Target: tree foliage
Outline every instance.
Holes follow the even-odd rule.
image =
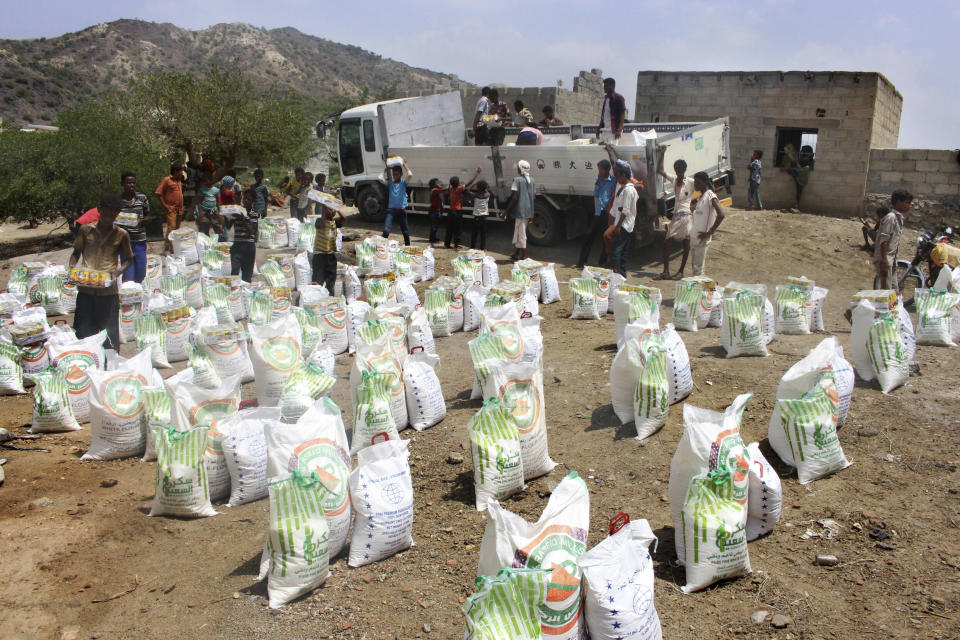
[[[258,91],[247,76],[214,68],[201,77],[176,72],[151,74],[135,84],[132,99],[145,121],[165,139],[169,146],[191,156],[201,153],[215,162],[221,173],[240,162],[251,165],[291,165],[302,161],[310,151],[311,136],[317,108],[313,98],[271,90]]]

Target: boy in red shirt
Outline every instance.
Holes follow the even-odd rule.
[[[444,247],[451,248],[451,239],[453,242],[453,248],[458,249],[461,247],[460,242],[460,230],[462,219],[462,202],[464,190],[470,188],[481,173],[481,169],[478,167],[472,179],[465,185],[461,185],[458,176],[451,176],[449,186],[442,191],[449,194],[449,211],[447,220]]]

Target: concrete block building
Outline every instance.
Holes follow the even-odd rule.
[[[764,166],[761,193],[765,208],[788,208],[794,206],[796,193],[794,179],[779,167],[783,148],[791,142],[797,149],[808,143],[815,151],[814,167],[800,203],[801,209],[852,217],[862,213],[872,149],[897,147],[903,97],[883,74],[872,72],[696,72],[642,71],[638,73],[636,107],[632,120],[641,122],[702,121],[724,116],[730,117],[732,164],[738,171],[738,182],[734,190],[735,206],[746,205],[747,167],[753,149],[762,149]]]

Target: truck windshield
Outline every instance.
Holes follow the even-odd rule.
[[[360,119],[349,118],[339,120],[339,157],[341,173],[345,176],[360,174],[364,169],[362,154],[361,142]]]

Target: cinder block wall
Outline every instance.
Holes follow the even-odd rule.
[[[785,208],[793,206],[795,199],[794,179],[775,166],[777,127],[817,128],[818,138],[815,167],[801,202],[802,210],[848,216],[860,215],[865,190],[871,142],[875,137],[888,140],[899,123],[898,100],[903,100],[886,78],[877,73],[836,72],[686,72],[641,71],[638,75],[636,108],[633,119],[640,121],[700,121],[730,116],[732,165],[738,170],[738,184],[734,189],[735,204],[742,207],[746,202],[746,169],[753,148],[764,151],[764,169],[761,193],[766,208]],[[883,125],[874,125],[880,91],[891,93],[886,98],[889,112]]]
[[[906,188],[917,196],[929,199],[960,204],[960,166],[957,162],[957,152],[953,150],[899,149],[872,149],[870,153],[870,163],[866,191],[870,193],[890,194],[896,188]]]

